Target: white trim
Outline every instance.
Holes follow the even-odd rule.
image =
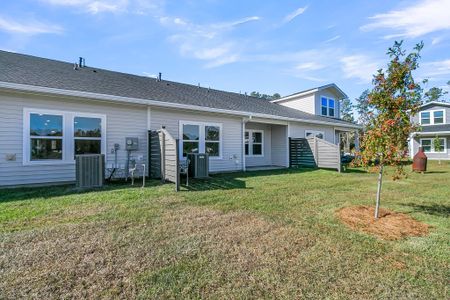
[[[411,133],[411,136],[425,136],[432,135],[436,136],[434,135],[450,134],[450,131],[437,131],[433,132],[415,132]]]
[[[212,126],[219,127],[219,141],[215,141],[219,143],[219,156],[210,156],[210,160],[219,160],[223,159],[223,124],[221,123],[207,122],[203,122],[183,120],[179,120],[179,155],[180,159],[185,159],[183,156],[183,125],[195,125],[199,126],[199,138],[198,142],[199,146],[199,153],[205,153],[206,142],[205,137],[205,126]]]
[[[435,137],[433,138],[429,137],[431,138],[420,138],[419,142],[419,146],[422,147],[422,141],[425,140],[429,140],[430,142],[430,150],[432,151],[427,152],[423,151],[426,153],[441,154],[445,154],[448,152],[447,147],[447,138],[445,137],[438,137],[439,140],[444,140],[444,144],[443,151],[439,152],[435,151],[434,146],[434,140],[436,139]]]
[[[322,134],[323,138],[324,141],[325,139],[325,133],[324,131],[320,131],[316,130],[306,129],[305,132],[305,138],[307,138],[308,133],[309,133],[315,136],[318,134]]]
[[[151,107],[149,106],[147,106],[147,130],[151,130]]]
[[[101,140],[101,154],[106,155],[107,144],[106,129],[107,124],[106,121],[106,115],[71,111],[65,111],[35,108],[29,108],[25,107],[23,110],[23,142],[22,165],[50,165],[71,164],[75,164],[74,153],[74,147],[75,139],[86,140]],[[32,138],[30,135],[30,114],[34,114],[32,113],[62,116],[63,128],[62,127],[63,133],[62,137],[38,137],[36,138],[53,139],[62,139],[62,160],[42,160],[32,161],[30,155],[30,139]],[[74,137],[74,117],[80,117],[97,118],[101,119],[101,138],[95,137],[90,138],[88,137]]]
[[[330,88],[334,88],[336,90],[341,94],[343,100],[344,99],[349,97],[334,83],[333,83],[314,88],[296,93],[274,100],[270,102],[275,103],[283,102],[288,100],[306,95],[312,94],[317,92],[323,90]]]
[[[420,106],[421,108],[424,107],[432,105],[443,106],[450,107],[450,103],[435,101],[431,101],[433,102],[429,102],[424,104]]]
[[[286,167],[289,167],[290,165],[290,160],[289,153],[290,155],[289,147],[290,149],[289,139],[291,134],[290,123],[288,122],[286,130]]]
[[[252,157],[259,158],[264,157],[265,138],[264,136],[265,134],[264,130],[256,129],[247,129],[244,131],[249,133],[249,144],[248,142],[249,147],[249,154],[244,156],[248,157]],[[254,155],[253,152],[253,145],[254,143],[251,137],[255,131],[256,134],[257,133],[261,133],[261,139],[262,137],[261,143],[256,143],[257,145],[261,144],[261,154]],[[245,153],[245,132],[244,134],[244,155]],[[252,154],[250,154],[251,151]]]
[[[434,110],[428,110],[420,111],[419,114],[419,123],[421,126],[440,125],[445,125],[446,123],[446,110],[444,109],[436,109]],[[442,111],[443,113],[443,123],[439,123],[437,125],[434,121],[435,118],[434,115],[435,112],[439,112]],[[429,113],[430,115],[430,124],[422,124],[422,113]]]
[[[18,92],[36,94],[48,94],[52,95],[87,98],[114,103],[128,103],[154,106],[159,107],[185,109],[206,112],[226,114],[248,117],[258,117],[268,119],[291,121],[301,122],[311,124],[317,124],[332,125],[345,126],[349,128],[362,128],[361,126],[354,124],[342,124],[334,122],[285,117],[267,114],[246,112],[224,109],[204,107],[202,106],[173,103],[160,101],[110,95],[88,92],[68,90],[44,87],[20,84],[4,82],[0,82],[0,88],[11,90]]]

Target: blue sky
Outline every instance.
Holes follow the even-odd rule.
[[[125,0],[18,0],[0,2],[0,49],[73,62],[80,56],[86,57],[86,65],[152,77],[160,71],[166,79],[233,91],[290,94],[298,91],[332,82],[336,83],[353,99],[370,86],[371,75],[387,61],[386,50],[396,40],[404,39],[408,49],[421,40],[425,42],[420,69],[416,74],[418,79],[429,78],[428,88],[432,86],[445,87],[450,75],[450,0],[388,1],[383,0],[337,1],[229,1],[207,0],[203,1]]]

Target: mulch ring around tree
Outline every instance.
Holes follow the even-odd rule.
[[[374,218],[374,207],[364,206],[353,206],[340,209],[336,212],[337,217],[345,224],[352,229],[370,234],[384,240],[396,240],[407,237],[414,236],[424,236],[428,234],[429,230],[429,225],[418,221],[403,213],[394,212],[386,209],[380,208],[378,220]]]

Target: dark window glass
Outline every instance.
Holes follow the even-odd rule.
[[[321,105],[325,107],[327,107],[327,98],[323,97],[321,99]]]
[[[335,108],[335,101],[333,99],[329,99],[329,107],[331,108]]]
[[[208,141],[219,141],[220,139],[220,128],[216,126],[205,126],[205,140]]]
[[[260,132],[253,132],[253,142],[256,143],[262,143],[262,133]]]
[[[199,140],[199,126],[197,125],[183,125],[183,140]]]
[[[200,143],[196,142],[183,142],[183,157],[186,157],[188,153],[198,153],[199,151],[198,144]]]
[[[31,138],[31,160],[47,160],[51,159],[56,160],[62,160],[62,139],[41,139]]]
[[[444,123],[443,112],[444,111],[436,111],[433,113],[434,117],[434,124],[442,124]]]
[[[262,155],[262,145],[260,144],[253,144],[253,155]]]
[[[430,124],[430,113],[428,112],[422,112],[421,115],[421,124],[426,125]]]
[[[78,117],[74,117],[74,136],[77,137],[101,137],[101,120],[102,119],[98,118]]]
[[[215,157],[220,156],[219,143],[217,142],[206,142],[205,144],[206,154],[207,152],[210,156]]]
[[[327,107],[322,106],[321,110],[321,114],[326,116],[327,114]]]
[[[101,141],[99,140],[84,140],[76,139],[75,142],[75,155],[88,154],[100,154],[101,152]]]
[[[423,140],[421,141],[421,145],[423,148],[424,152],[431,152],[431,140]]]
[[[63,116],[44,114],[39,114],[32,113],[30,116],[30,136],[62,136],[63,126],[62,124],[63,120]]]
[[[316,136],[318,138],[323,139],[324,137],[322,133],[317,133]]]
[[[334,110],[335,112],[334,108],[329,108],[329,116],[334,116]]]
[[[245,155],[249,155],[249,146],[248,141],[245,145]]]

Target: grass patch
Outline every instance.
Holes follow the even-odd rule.
[[[450,164],[430,162],[428,174],[411,174],[407,179],[397,182],[386,180],[383,187],[382,207],[411,217],[430,226],[429,235],[392,241],[383,241],[363,232],[356,232],[341,223],[334,213],[341,208],[358,205],[373,206],[376,190],[376,175],[354,170],[344,173],[321,170],[284,170],[219,175],[208,181],[191,181],[190,186],[179,193],[173,192],[173,185],[161,185],[156,181],[150,181],[149,186],[143,189],[115,183],[103,189],[80,193],[68,186],[0,190],[0,298],[275,298],[345,298],[349,299],[374,298],[415,298],[438,299],[449,298],[450,190]]]

